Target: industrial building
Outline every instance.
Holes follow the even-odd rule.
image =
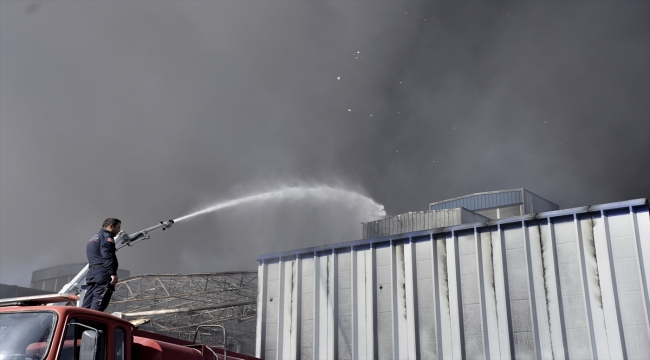
[[[362,224],[362,231],[363,239],[367,239],[416,231],[447,227],[470,223],[475,223],[515,216],[558,210],[560,206],[524,189],[506,190],[478,193],[432,203],[429,206],[429,211],[411,212]]]
[[[432,203],[429,206],[430,210],[437,210],[450,209],[462,207],[492,219],[498,219],[515,216],[558,210],[560,206],[527,190],[523,189],[504,190],[479,193],[468,195],[446,200]]]
[[[648,199],[640,199],[560,210],[557,205],[523,189],[477,194],[431,203],[427,212],[411,213],[364,224],[364,238],[360,240],[259,256],[256,355],[266,359],[585,359],[645,359],[650,353],[650,222]]]
[[[59,291],[62,287],[68,283],[85,267],[87,263],[77,263],[75,264],[65,264],[33,271],[32,275],[30,288],[55,293]],[[118,269],[117,274],[119,279],[127,279],[130,275],[130,270]]]
[[[32,296],[39,295],[52,294],[52,292],[29,288],[14,285],[4,284],[0,284],[0,299],[17,297]]]

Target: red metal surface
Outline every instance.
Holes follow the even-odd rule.
[[[113,334],[115,327],[123,327],[126,331],[127,347],[127,356],[131,355],[131,360],[154,360],[177,359],[216,360],[211,351],[207,350],[205,345],[193,344],[188,341],[135,329],[129,321],[99,311],[69,306],[7,306],[0,308],[0,312],[17,312],[48,311],[56,313],[58,317],[56,329],[52,340],[52,344],[46,359],[51,360],[57,359],[67,348],[70,344],[61,344],[61,340],[64,335],[65,325],[70,318],[78,318],[95,319],[109,324],[109,334]],[[42,355],[46,350],[46,343],[35,343],[28,346],[29,353]],[[259,360],[258,358],[234,352],[227,351],[228,359],[237,360]],[[210,347],[218,356],[219,360],[223,359],[223,349]],[[113,339],[109,337],[107,345],[110,349],[113,345]],[[109,359],[112,359],[112,352],[108,351]],[[128,340],[133,338],[133,344]]]

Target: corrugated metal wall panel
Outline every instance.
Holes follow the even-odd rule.
[[[302,255],[301,258],[301,282],[301,291],[300,314],[301,318],[300,325],[300,359],[306,359],[313,358],[314,354],[314,304],[315,300],[314,295],[315,284],[314,275],[314,258]]]
[[[521,203],[525,200],[525,196],[522,196],[522,189],[518,189],[516,190],[510,190],[487,193],[473,194],[460,198],[447,201],[430,204],[429,209],[432,210],[437,210],[450,209],[462,207],[473,210],[497,207]],[[536,198],[543,202],[548,202],[548,201],[535,195]],[[544,211],[558,210],[556,209],[549,209]],[[526,208],[531,208],[530,206]]]
[[[647,288],[650,275],[650,221],[647,202],[638,201],[547,213],[502,221],[492,221],[483,226],[445,229],[443,233],[429,234],[420,231],[407,238],[339,244],[330,249],[297,251],[292,254],[261,256],[257,355],[267,358],[363,359],[464,358],[509,359],[532,358],[542,359],[645,358],[650,351],[650,295]],[[413,213],[414,218],[433,214]]]
[[[77,274],[81,270],[85,267],[86,263],[81,263],[77,264],[70,264],[62,265],[44,269],[37,270],[32,273],[32,282],[43,280],[72,275],[73,276]]]
[[[477,213],[464,208],[461,208],[460,215],[460,222],[458,223],[465,224],[485,222],[486,222],[490,220],[490,218],[484,216]]]
[[[457,208],[455,209],[447,209],[435,211],[417,212],[411,212],[362,224],[362,233],[364,239],[373,238],[406,233],[431,229],[458,225],[466,223],[485,222],[491,219],[464,208]]]
[[[471,359],[484,358],[482,334],[481,308],[479,286],[479,280],[477,262],[476,244],[474,233],[470,232],[458,237],[459,268],[460,274],[462,309],[462,317],[464,337],[464,342],[466,349],[465,354],[467,358]]]
[[[504,226],[500,228],[503,233],[503,244],[506,254],[506,265],[509,288],[508,289],[510,300],[507,305],[510,309],[512,320],[512,326],[511,330],[513,339],[514,351],[514,357],[517,359],[527,355],[532,355],[535,351],[535,341],[533,333],[528,282],[526,258],[526,252],[523,235],[523,230],[519,225],[516,227]]]
[[[353,320],[352,322],[353,315],[352,290],[351,255],[351,249],[348,248],[337,251],[338,261],[337,281],[338,289],[337,305],[338,309],[336,319],[338,323],[336,336],[338,336],[337,341],[338,344],[337,355],[339,359],[352,359],[353,353],[352,332]]]
[[[524,204],[525,208],[524,209],[526,214],[538,213],[559,210],[559,205],[558,205],[535,194],[530,192],[531,191],[524,190],[524,194],[525,200]]]
[[[0,284],[0,299],[17,297],[30,296],[49,294],[53,293],[49,291],[44,291],[39,289],[29,288],[12,285]]]
[[[278,298],[280,281],[279,280],[279,264],[277,260],[266,264],[267,268],[267,275],[266,279],[267,287],[267,291],[265,325],[266,326],[265,331],[266,337],[264,340],[264,354],[260,354],[266,359],[276,359],[278,329],[278,308],[277,304],[279,304]]]
[[[392,301],[391,276],[391,255],[392,249],[387,241],[376,246],[376,260],[375,264],[376,278],[376,292],[375,296],[377,306],[376,311],[377,343],[378,359],[392,359],[393,351],[393,346]]]
[[[419,348],[418,354],[420,358],[427,359],[437,359],[436,328],[435,302],[433,297],[434,291],[433,272],[433,254],[432,243],[428,237],[424,237],[414,243],[415,249],[415,269],[414,276],[417,280],[417,325]]]
[[[594,216],[594,220],[602,233],[603,237],[611,249],[611,270],[616,281],[612,283],[613,291],[612,296],[614,311],[621,313],[621,322],[619,330],[622,334],[624,341],[620,344],[621,352],[626,353],[629,358],[642,358],[650,353],[650,338],[639,335],[644,334],[647,326],[642,316],[638,316],[634,314],[644,314],[643,291],[639,268],[639,259],[637,258],[635,229],[628,211],[622,211],[605,216]]]

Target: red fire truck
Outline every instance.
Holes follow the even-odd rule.
[[[189,360],[253,360],[258,358],[214,347],[152,333],[137,329],[137,322],[131,322],[106,313],[72,306],[52,306],[47,304],[74,301],[78,299],[76,295],[58,294],[52,295],[26,297],[0,300],[0,360],[125,360],[162,360],[166,359]]]

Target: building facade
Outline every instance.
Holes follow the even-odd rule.
[[[0,284],[0,299],[19,297],[32,296],[39,295],[52,294],[52,292],[29,288],[13,285],[4,284]]]
[[[367,239],[416,231],[455,226],[463,224],[474,223],[528,214],[558,210],[560,206],[524,189],[515,189],[478,193],[437,202],[429,204],[429,211],[411,212],[366,223],[362,223],[362,238]]]
[[[415,231],[338,244],[259,256],[256,355],[266,359],[536,359],[644,359],[650,354],[650,294],[648,290],[650,275],[650,218],[647,198],[600,205],[533,213],[460,225]],[[529,211],[526,202],[526,193],[521,191],[520,210]],[[519,200],[495,206],[508,207]]]
[[[459,197],[429,204],[429,210],[437,210],[450,209],[462,207],[492,219],[498,219],[515,216],[559,210],[559,205],[543,198],[525,189],[519,189],[505,190],[477,193]]]
[[[30,288],[37,289],[54,293],[58,292],[66,284],[70,282],[86,265],[86,263],[78,263],[76,264],[71,264],[61,265],[37,270],[32,273]],[[119,279],[125,279],[130,277],[130,270],[118,269],[117,274]]]

